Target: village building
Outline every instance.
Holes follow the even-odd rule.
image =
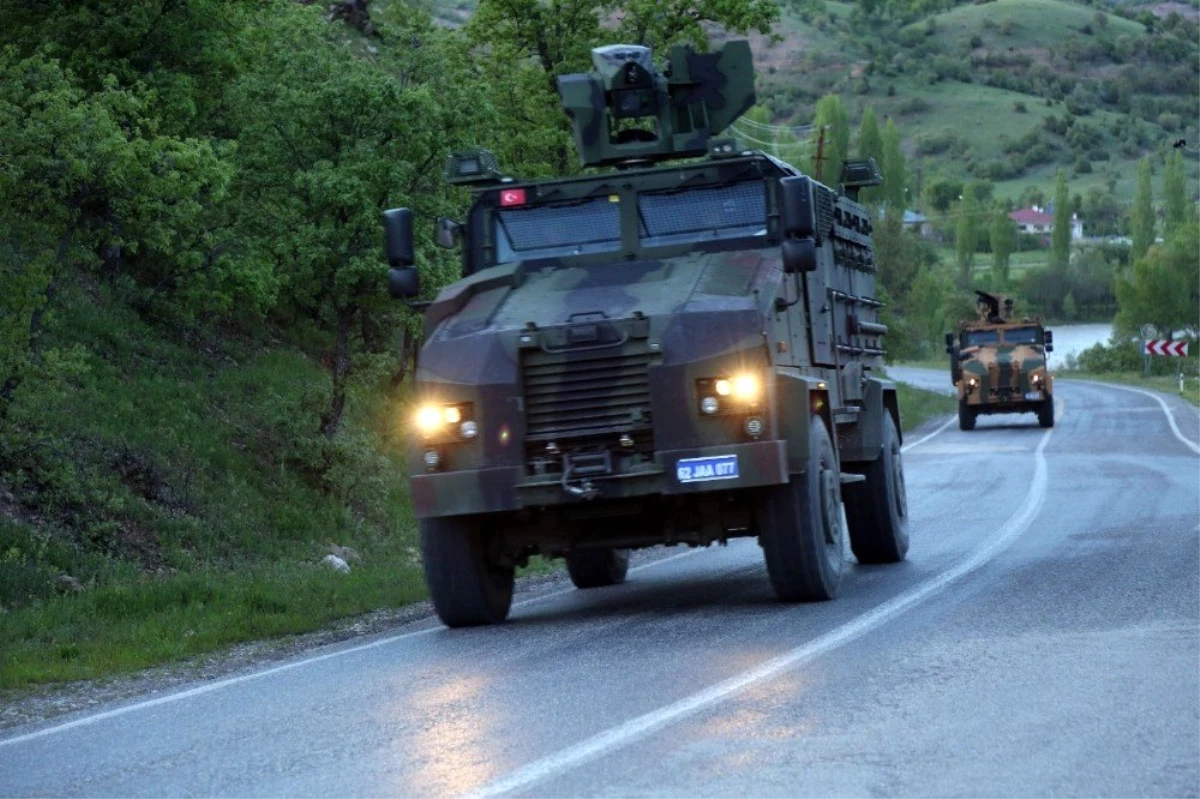
[[[1034,206],[1030,208],[1022,209],[1010,213],[1009,217],[1019,228],[1024,233],[1048,235],[1052,233],[1054,225],[1054,214],[1047,209],[1038,206]],[[1076,213],[1071,216],[1071,241],[1079,241],[1083,239],[1083,224]]]

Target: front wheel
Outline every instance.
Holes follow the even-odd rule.
[[[965,399],[959,401],[958,412],[958,418],[960,430],[969,431],[974,429],[976,422],[976,413]]]
[[[515,579],[515,567],[498,565],[489,552],[489,527],[482,518],[468,516],[421,519],[419,525],[426,583],[436,612],[445,625],[452,628],[490,624],[505,620],[510,609]]]
[[[576,588],[585,589],[615,585],[625,581],[628,570],[630,550],[626,549],[604,548],[593,548],[569,552],[565,557],[569,576]]]
[[[886,412],[883,443],[879,458],[865,465],[863,472],[866,481],[848,484],[842,488],[852,550],[860,564],[894,563],[904,560],[909,547],[909,538],[906,491],[899,436],[892,415]]]
[[[1053,399],[1051,395],[1047,394],[1041,406],[1037,411],[1037,415],[1039,424],[1042,428],[1053,428],[1055,420],[1055,415]]]
[[[844,539],[841,521],[842,511],[838,465],[826,426],[819,417],[814,417],[810,424],[808,463],[805,473],[791,476],[789,483],[768,488],[761,500],[756,515],[759,537],[771,583],[778,597],[787,602],[825,600],[836,596],[840,583],[844,560]]]

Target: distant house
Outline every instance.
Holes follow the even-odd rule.
[[[915,230],[921,237],[929,237],[932,232],[931,225],[925,215],[921,213],[905,209],[903,216],[903,220],[902,224],[904,228]]]
[[[1016,224],[1022,232],[1034,234],[1049,234],[1053,231],[1054,223],[1054,215],[1045,209],[1038,206],[1010,212],[1009,217]],[[1072,214],[1071,223],[1071,241],[1078,241],[1083,239],[1083,225],[1077,214]]]

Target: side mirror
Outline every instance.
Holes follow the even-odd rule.
[[[389,265],[393,267],[411,267],[415,262],[411,211],[405,207],[383,211],[384,221],[386,254]]]
[[[416,268],[412,266],[388,268],[388,288],[392,299],[411,299],[419,295],[420,289],[420,279]]]
[[[1044,330],[1044,345],[1053,345],[1053,335],[1052,331],[1047,329],[1048,330]]]
[[[945,345],[947,353],[952,353],[954,346],[954,338],[953,333],[945,333]]]
[[[816,237],[819,233],[817,226],[812,182],[807,176],[792,176],[780,180],[782,228],[785,235],[800,238]]]
[[[817,267],[817,260],[816,245],[812,238],[788,239],[781,244],[783,267],[783,271],[787,274],[793,274],[803,272],[814,272]]]
[[[440,217],[436,220],[434,240],[437,245],[445,249],[451,249],[458,245],[462,237],[462,224],[446,217]]]
[[[1053,352],[1054,348],[1053,344],[1049,342],[1047,342],[1044,348],[1046,352]]]

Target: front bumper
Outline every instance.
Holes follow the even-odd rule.
[[[659,494],[676,495],[729,490],[784,483],[788,479],[786,442],[780,439],[727,445],[657,452],[654,461],[635,471],[589,477],[598,494],[593,500],[583,500],[572,496],[562,489],[559,475],[529,476],[522,465],[439,473],[424,473],[411,476],[411,487],[414,515],[420,518],[512,511],[533,507],[562,505]]]

